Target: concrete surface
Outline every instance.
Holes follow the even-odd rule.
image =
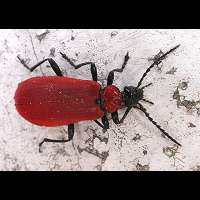
[[[0,103],[0,170],[139,170],[200,170],[200,165],[200,83],[200,30],[47,30],[36,30],[0,30]],[[121,89],[127,85],[136,85],[143,73],[152,62],[153,57],[161,51],[165,52],[178,44],[182,44],[179,48],[158,66],[151,70],[143,84],[153,82],[153,86],[144,89],[146,98],[154,102],[154,105],[143,103],[152,117],[172,136],[183,145],[179,148],[166,138],[162,136],[160,131],[150,123],[143,113],[137,110],[132,110],[122,125],[118,126],[110,121],[111,128],[105,133],[92,121],[81,122],[75,126],[75,136],[73,141],[66,144],[44,144],[42,153],[38,153],[38,145],[44,137],[59,139],[66,137],[67,127],[47,128],[33,125],[23,119],[16,111],[13,97],[19,82],[28,78],[41,75],[53,75],[52,71],[45,64],[39,69],[31,73],[20,64],[16,57],[18,55],[25,59],[28,64],[32,65],[44,58],[51,56],[57,61],[67,76],[85,79],[90,79],[89,66],[76,71],[62,59],[58,52],[63,51],[77,63],[88,61],[92,61],[96,63],[98,69],[99,81],[104,84],[109,71],[121,65],[125,55],[128,50],[131,57],[123,74],[116,74],[115,83]]]

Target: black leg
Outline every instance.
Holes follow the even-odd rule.
[[[39,66],[46,61],[48,61],[51,67],[58,77],[59,76],[63,76],[63,75],[59,67],[55,61],[51,58],[48,58],[43,60],[36,64],[32,67],[29,67],[25,62],[25,61],[18,56],[17,57],[20,61],[24,67],[25,67],[30,71],[32,72],[33,71]]]
[[[60,53],[65,60],[67,60],[67,62],[69,62],[75,69],[79,69],[81,67],[86,65],[90,65],[91,66],[90,70],[92,75],[93,80],[96,81],[97,81],[97,70],[95,64],[92,62],[86,62],[76,65],[74,63],[70,58],[65,55],[67,54],[64,54],[60,52]]]
[[[43,140],[39,145],[39,152],[41,152],[41,145],[42,147],[43,143],[48,142],[59,143],[63,143],[68,142],[72,140],[74,135],[74,124],[70,124],[69,126],[68,124],[68,139],[66,140],[57,140],[45,138]]]
[[[105,128],[105,129],[109,129],[109,123],[108,119],[106,115],[105,114],[102,118],[102,122]]]
[[[132,106],[131,106],[127,108],[122,118],[121,117],[120,123],[123,123],[124,120],[132,108]]]
[[[117,111],[112,113],[111,112],[112,119],[115,124],[120,124],[119,115],[118,117],[118,112]]]
[[[109,123],[108,119],[106,115],[104,115],[101,119],[102,121],[102,125],[98,120],[94,120],[94,122],[96,122],[99,126],[105,130],[109,129]]]
[[[143,80],[150,71],[154,66],[160,64],[162,60],[164,60],[168,54],[169,54],[179,47],[181,45],[178,45],[176,46],[164,54],[160,57],[156,59],[152,65],[148,68],[147,69],[138,83],[137,88],[141,85]]]
[[[118,112],[111,113],[112,119],[115,124],[119,124],[123,123],[124,120],[132,108],[133,107],[128,107],[125,112],[122,118],[121,119],[120,121],[119,119]]]
[[[121,68],[118,68],[111,71],[108,76],[107,81],[107,85],[112,85],[114,80],[114,72],[121,72],[119,73],[123,72],[124,69],[129,59],[128,51],[126,55],[127,56],[125,56],[123,64]]]
[[[163,129],[162,129],[160,125],[156,124],[158,123],[154,121],[153,118],[151,118],[149,114],[147,112],[145,108],[139,103],[138,104],[139,107],[135,107],[142,111],[149,120],[150,121],[157,127],[160,131],[172,141],[178,145],[181,146],[181,144],[179,143],[173,138]]]

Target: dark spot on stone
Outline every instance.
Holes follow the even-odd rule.
[[[147,153],[147,151],[145,150],[143,150],[143,154],[146,155]]]
[[[108,63],[108,61],[105,61],[104,64],[107,65]]]
[[[181,103],[181,105],[185,106],[188,110],[189,110],[196,106],[197,103],[196,102],[192,100],[192,101],[187,100],[183,100]]]
[[[140,134],[136,134],[136,135],[132,140],[136,141],[141,139],[141,135]]]
[[[190,128],[191,126],[191,128],[196,127],[196,125],[190,122],[189,123],[188,127]]]
[[[188,87],[188,82],[184,82],[186,81],[182,82],[178,85],[178,89],[179,88],[183,90],[186,90]]]
[[[157,54],[152,58],[148,58],[148,61],[154,61],[154,62],[159,60],[159,59],[164,53],[160,50],[158,54]]]
[[[197,108],[197,115],[200,116],[200,108]]]
[[[200,165],[198,165],[194,167],[193,166],[192,171],[200,171]]]
[[[102,165],[97,165],[96,168],[98,171],[102,171]]]
[[[47,29],[45,32],[41,34],[37,34],[36,37],[40,42],[44,39],[45,39],[46,35],[50,33],[49,29],[48,31]]]
[[[178,69],[173,67],[168,71],[165,73],[168,74],[174,75],[174,74],[177,70]]]
[[[112,39],[114,37],[119,33],[117,31],[113,31],[113,33],[112,31],[110,35]]]
[[[178,153],[178,146],[176,145],[172,146],[174,147],[169,147],[163,148],[163,153],[170,158],[175,156],[176,153]]]
[[[50,49],[50,53],[49,56],[51,57],[55,57],[55,48],[54,47]]]
[[[186,100],[184,95],[180,95],[179,93],[179,89],[177,88],[183,89],[181,90],[186,90],[188,85],[188,83],[187,82],[183,82],[179,84],[175,91],[173,95],[173,99],[176,99],[177,101],[177,107],[182,106],[184,106],[189,112],[192,109],[196,109],[197,111],[198,116],[200,114],[199,107],[198,109],[197,105],[200,104],[200,100],[195,101],[193,100]]]
[[[179,100],[180,98],[179,91],[177,87],[173,95],[173,99]]]
[[[79,153],[82,153],[84,151],[97,157],[101,159],[102,163],[104,163],[109,155],[109,152],[108,151],[104,151],[101,153],[96,149],[93,148],[95,147],[88,147],[82,148],[79,146],[77,146],[77,149]]]
[[[136,169],[139,171],[149,171],[150,168],[149,165],[142,165],[138,162],[136,166]]]

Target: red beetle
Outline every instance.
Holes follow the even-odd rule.
[[[74,133],[74,123],[86,120],[93,120],[101,127],[105,130],[109,128],[109,122],[107,118],[107,113],[111,113],[112,119],[116,125],[123,122],[131,108],[136,108],[142,111],[146,116],[161,132],[178,145],[181,145],[174,139],[152,119],[139,101],[143,100],[148,103],[153,104],[153,103],[143,98],[143,89],[151,85],[153,83],[140,87],[144,78],[147,74],[154,66],[159,64],[166,56],[181,45],[176,46],[158,58],[155,59],[153,64],[146,70],[136,87],[130,86],[125,87],[122,93],[116,86],[112,85],[114,80],[114,72],[123,72],[123,71],[129,59],[128,52],[126,55],[122,67],[111,71],[108,76],[107,81],[107,85],[104,89],[97,81],[97,70],[95,64],[91,62],[87,62],[76,65],[64,54],[60,52],[63,58],[67,60],[75,69],[77,69],[85,65],[91,65],[91,72],[93,80],[81,80],[72,78],[64,77],[58,65],[51,57],[43,60],[32,67],[31,68],[27,66],[23,59],[18,56],[18,58],[23,65],[31,72],[47,60],[57,76],[48,76],[31,78],[20,83],[15,94],[15,104],[17,110],[23,118],[34,124],[41,126],[53,127],[58,126],[68,125],[68,140],[55,140],[46,138],[39,144],[39,148],[45,142],[67,142],[73,139]],[[124,107],[128,107],[120,121],[118,117],[118,110]],[[96,119],[101,118],[102,123]]]

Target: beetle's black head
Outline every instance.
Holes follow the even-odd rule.
[[[124,87],[123,97],[124,105],[128,107],[137,105],[138,102],[143,99],[143,89],[141,88],[139,88],[131,86],[128,86]]]

